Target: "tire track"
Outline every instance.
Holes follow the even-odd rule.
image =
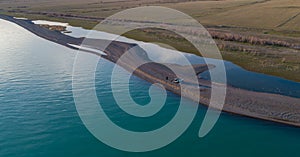
[[[282,23],[276,26],[276,28],[282,27],[283,26],[291,21],[300,15],[300,12],[295,15],[291,17]]]

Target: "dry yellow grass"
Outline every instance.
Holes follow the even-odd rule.
[[[16,0],[12,1],[8,0],[2,0],[0,3],[0,7],[4,12],[9,10],[39,12],[53,12],[58,13],[84,16],[89,17],[99,17],[104,18],[122,10],[140,6],[155,5],[159,5],[173,8],[186,13],[197,19],[201,23],[209,25],[219,25],[266,29],[296,31],[300,31],[299,22],[300,4],[300,0],[227,0],[193,1],[191,2],[187,0],[129,0],[125,1],[115,0],[84,0],[86,1],[78,0],[26,0],[28,1],[20,0]]]
[[[299,22],[299,15],[295,17],[294,16],[300,13],[300,0],[248,0],[227,0],[223,1],[206,1],[188,2],[169,5],[173,8],[178,9],[187,13],[193,16],[198,19],[202,23],[212,25],[219,25],[232,26],[245,27],[265,29],[286,30],[292,31],[290,30],[300,31]]]
[[[170,4],[165,4],[164,6],[170,7],[184,12],[194,17],[203,17],[220,13],[225,12],[234,8],[245,5],[248,5],[257,1],[258,0],[224,0],[222,1],[198,1],[186,2]],[[264,0],[260,0],[262,1]]]

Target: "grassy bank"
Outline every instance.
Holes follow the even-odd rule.
[[[300,54],[299,50],[294,50],[289,48],[276,46],[271,46],[253,45],[246,43],[232,42],[234,41],[228,42],[220,40],[215,40],[221,51],[224,60],[230,61],[248,70],[261,73],[272,75],[300,82]],[[155,33],[138,30],[139,31],[135,31],[129,32],[124,36],[135,39],[148,42],[161,43],[162,47],[165,44],[169,45],[181,51],[191,53],[198,55],[202,55],[191,44],[184,39],[179,37],[170,37],[170,35],[165,35],[169,32],[161,33]],[[224,44],[226,46],[224,49]]]

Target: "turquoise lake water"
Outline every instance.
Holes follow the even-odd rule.
[[[60,156],[67,157],[82,156],[86,157],[135,156],[147,157],[154,156],[171,156],[180,157],[184,156],[223,157],[234,157],[271,156],[275,157],[290,156],[300,156],[300,143],[300,129],[274,123],[223,113],[213,130],[203,138],[198,138],[198,132],[206,111],[206,107],[200,106],[193,122],[184,134],[174,142],[167,146],[158,150],[142,153],[130,153],[117,150],[106,145],[96,139],[84,126],[76,110],[72,92],[72,70],[76,52],[67,48],[40,38],[13,24],[0,19],[0,153],[0,157],[47,157]],[[118,107],[112,96],[110,84],[111,70],[115,64],[101,59],[96,75],[96,89],[98,97],[105,105],[103,107],[107,115],[117,124],[130,130],[141,131],[153,130],[164,125],[173,117],[179,106],[180,97],[169,92],[166,104],[157,115],[147,118],[138,118],[127,115]],[[228,81],[231,85],[252,90],[270,92],[299,97],[300,87],[299,83],[294,82],[275,77],[249,72],[227,61]],[[141,104],[145,104],[150,101],[148,94],[149,83],[133,76],[130,81],[131,94],[135,101]],[[191,62],[201,62],[198,57],[190,56]],[[208,74],[202,74],[208,79]]]

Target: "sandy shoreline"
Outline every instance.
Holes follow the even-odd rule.
[[[265,93],[249,91],[228,86],[226,99],[223,111],[244,116],[266,120],[290,125],[300,127],[300,99],[276,94]],[[34,24],[30,20],[16,19],[4,15],[0,15],[0,19],[3,19],[15,23],[38,36],[48,40],[70,48],[78,49],[69,45],[71,44],[80,46],[84,39],[82,38],[75,38],[61,33],[57,31],[52,31]],[[181,94],[180,90],[180,85],[164,80],[166,75],[172,78],[177,77],[172,71],[160,64],[154,63],[153,62],[142,66],[133,72],[135,75],[143,79],[152,83],[160,83],[168,90],[176,94]],[[123,53],[132,48],[138,46],[135,44],[114,41],[104,50],[102,45],[98,43],[107,43],[107,40],[95,39],[87,39],[91,44],[90,46],[103,51],[106,55],[102,55],[98,53],[90,52],[100,56],[112,62],[116,63],[123,54]],[[136,54],[144,54],[143,49],[137,49],[133,55],[118,63],[124,68],[129,71],[134,69],[131,63],[137,60],[142,61],[144,60],[149,61],[147,54],[142,57]],[[198,85],[211,87],[211,83],[205,80],[199,79],[196,87],[192,85],[183,93],[189,93],[184,96],[194,101],[195,96],[193,90],[199,90]],[[204,89],[200,89],[200,99],[199,103],[206,105],[209,104],[211,89],[209,87]],[[197,73],[201,73],[209,68],[205,65],[195,65],[194,69],[197,69]],[[156,71],[157,75],[153,75],[152,71]],[[169,65],[176,68],[177,65]]]

